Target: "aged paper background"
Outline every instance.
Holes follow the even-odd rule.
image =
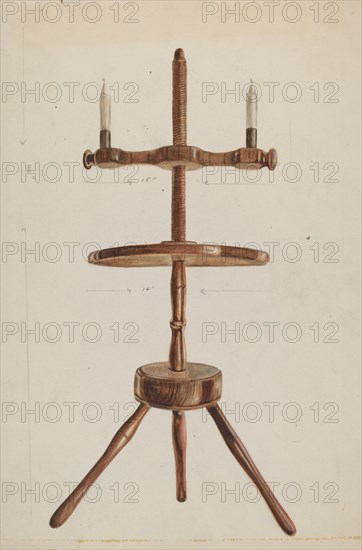
[[[4,549],[218,548],[351,549],[360,548],[359,264],[360,150],[360,2],[200,2],[196,1],[64,2],[2,2],[2,39],[3,117],[2,168],[3,367],[2,374],[2,535]],[[228,151],[245,144],[245,87],[251,77],[260,86],[259,147],[277,147],[280,164],[272,177],[265,169],[253,183],[249,174],[198,171],[187,174],[187,238],[198,241],[258,246],[272,253],[272,263],[260,269],[188,269],[187,346],[189,359],[216,365],[224,371],[222,406],[261,470],[299,529],[293,540],[284,535],[223,442],[211,419],[200,412],[188,413],[188,501],[184,504],[176,503],[170,413],[151,409],[131,444],[111,464],[65,526],[53,531],[47,523],[52,513],[100,455],[119,426],[134,409],[133,378],[135,369],[145,363],[167,359],[169,340],[169,268],[122,270],[91,267],[84,258],[94,248],[130,243],[156,242],[169,239],[170,173],[149,167],[130,167],[117,173],[83,172],[81,162],[84,149],[98,147],[99,113],[97,100],[103,76],[112,90],[112,144],[130,150],[154,148],[171,142],[171,61],[176,47],[183,47],[188,61],[188,143],[213,151]]]

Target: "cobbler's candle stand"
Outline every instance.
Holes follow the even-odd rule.
[[[187,145],[186,132],[186,62],[183,50],[177,49],[173,61],[173,99],[172,110],[173,132],[173,145],[149,151],[131,152],[111,147],[110,130],[102,127],[100,137],[101,147],[94,153],[86,151],[84,155],[84,166],[89,169],[94,165],[112,169],[131,164],[149,164],[172,170],[171,241],[165,241],[158,244],[127,246],[96,251],[89,256],[91,264],[121,267],[139,267],[172,266],[171,283],[172,318],[170,324],[172,334],[168,361],[144,365],[136,371],[134,389],[136,399],[140,404],[134,413],[117,432],[102,456],[71,494],[55,512],[50,521],[51,527],[59,527],[69,518],[91,485],[135,434],[143,418],[151,407],[172,410],[172,434],[176,468],[176,497],[179,502],[186,501],[186,428],[185,411],[206,407],[216,424],[227,446],[261,493],[279,525],[290,536],[296,532],[293,522],[277,500],[217,403],[221,396],[222,378],[221,371],[213,366],[187,361],[184,334],[186,323],[185,313],[186,293],[186,267],[233,266],[260,266],[266,264],[269,258],[267,253],[251,249],[227,246],[203,245],[186,239],[185,177],[186,171],[200,168],[207,165],[232,166],[239,169],[259,169],[265,166],[273,171],[277,162],[276,152],[272,148],[268,153],[256,148],[256,128],[247,128],[247,147],[224,153],[212,153]]]

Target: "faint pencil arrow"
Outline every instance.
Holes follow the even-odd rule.
[[[208,293],[227,292],[271,292],[268,290],[261,290],[235,289],[201,289],[201,293],[205,294]]]
[[[132,290],[128,288],[126,289],[88,289],[84,291],[89,292],[126,292],[131,293],[132,291]]]

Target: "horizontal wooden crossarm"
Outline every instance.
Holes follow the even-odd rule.
[[[84,153],[83,160],[85,168],[89,169],[95,165],[105,169],[115,169],[127,165],[144,164],[157,166],[161,168],[170,170],[177,166],[183,166],[188,170],[194,170],[202,168],[204,166],[233,166],[238,169],[260,169],[267,166],[270,170],[274,170],[277,164],[277,154],[275,149],[270,149],[268,153],[260,149],[252,148],[242,148],[227,152],[222,153],[205,151],[195,146],[172,146],[164,146],[157,149],[145,151],[127,151],[115,148],[103,148],[99,149],[93,153],[89,150]]]

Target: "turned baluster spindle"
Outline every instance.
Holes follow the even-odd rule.
[[[186,367],[186,350],[184,334],[184,329],[186,325],[185,313],[186,295],[186,277],[184,261],[173,261],[171,280],[171,294],[172,316],[170,323],[172,333],[169,356],[169,368],[174,371],[184,371]]]

